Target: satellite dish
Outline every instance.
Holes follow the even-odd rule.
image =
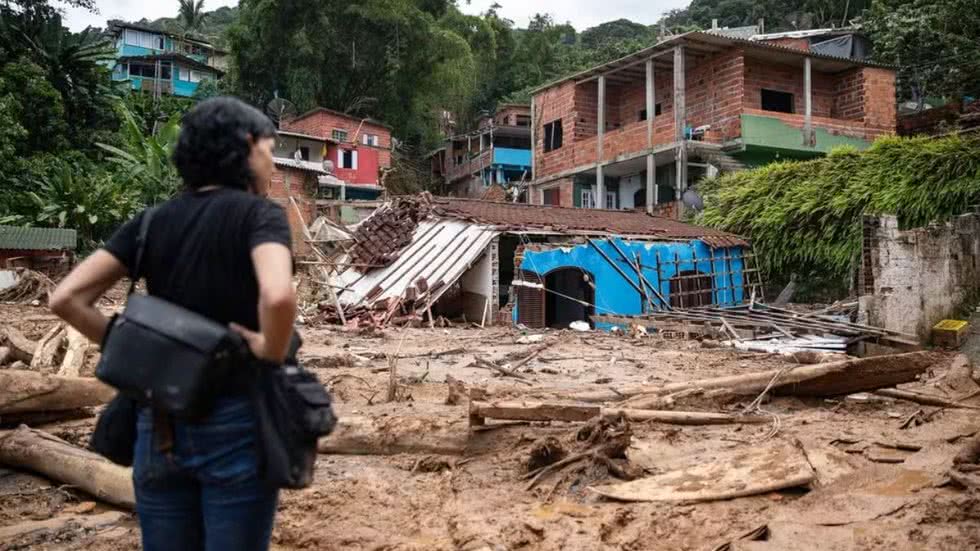
[[[703,210],[704,206],[703,200],[699,194],[692,189],[686,189],[682,195],[682,200],[685,206],[695,211],[699,212]]]
[[[329,174],[333,174],[334,170],[334,164],[332,161],[328,159],[324,159],[322,163],[323,169]]]
[[[277,125],[277,127],[281,127],[281,121],[294,117],[298,114],[296,107],[292,102],[277,96],[266,105],[266,112],[269,116]]]

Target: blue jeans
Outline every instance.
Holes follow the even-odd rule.
[[[277,506],[278,490],[266,487],[258,476],[255,414],[250,401],[238,398],[219,399],[211,415],[201,422],[193,424],[177,421],[173,423],[173,449],[168,453],[160,453],[154,445],[152,413],[145,409],[139,415],[133,474],[137,507],[144,551],[173,550],[190,551],[267,550]]]

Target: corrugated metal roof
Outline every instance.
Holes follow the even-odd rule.
[[[77,244],[77,232],[73,229],[43,228],[32,228],[5,226],[0,226],[0,249],[9,250],[47,250],[58,251],[75,249]]]
[[[385,268],[372,270],[365,274],[352,267],[336,277],[339,286],[348,288],[341,291],[338,298],[345,307],[361,305],[368,306],[376,302],[392,298],[402,297],[408,287],[416,284],[420,278],[424,278],[431,293],[425,300],[425,304],[431,305],[478,260],[492,240],[499,233],[489,226],[457,220],[441,219],[429,219],[420,222],[413,235],[411,244],[399,253],[398,259]]]
[[[329,174],[323,167],[322,163],[284,158],[282,157],[274,157],[274,165],[281,166],[325,175]]]

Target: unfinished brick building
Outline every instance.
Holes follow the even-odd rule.
[[[776,159],[807,158],[824,154],[835,146],[849,144],[863,150],[878,136],[896,131],[895,71],[890,68],[844,57],[836,57],[799,48],[705,32],[691,32],[671,38],[626,57],[580,73],[535,90],[532,103],[533,183],[529,201],[536,204],[615,209],[645,208],[649,212],[669,210],[675,217],[683,207],[679,200],[687,188],[705,174],[764,164]]]

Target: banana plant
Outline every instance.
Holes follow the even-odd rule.
[[[148,135],[144,133],[142,126],[135,116],[124,105],[120,105],[121,125],[120,129],[121,147],[100,143],[95,144],[109,154],[107,160],[117,165],[120,169],[118,177],[140,191],[140,199],[145,204],[154,204],[172,197],[180,187],[180,178],[172,162],[172,156],[176,146],[180,128],[180,116],[177,112],[164,122],[158,122],[152,133]]]

